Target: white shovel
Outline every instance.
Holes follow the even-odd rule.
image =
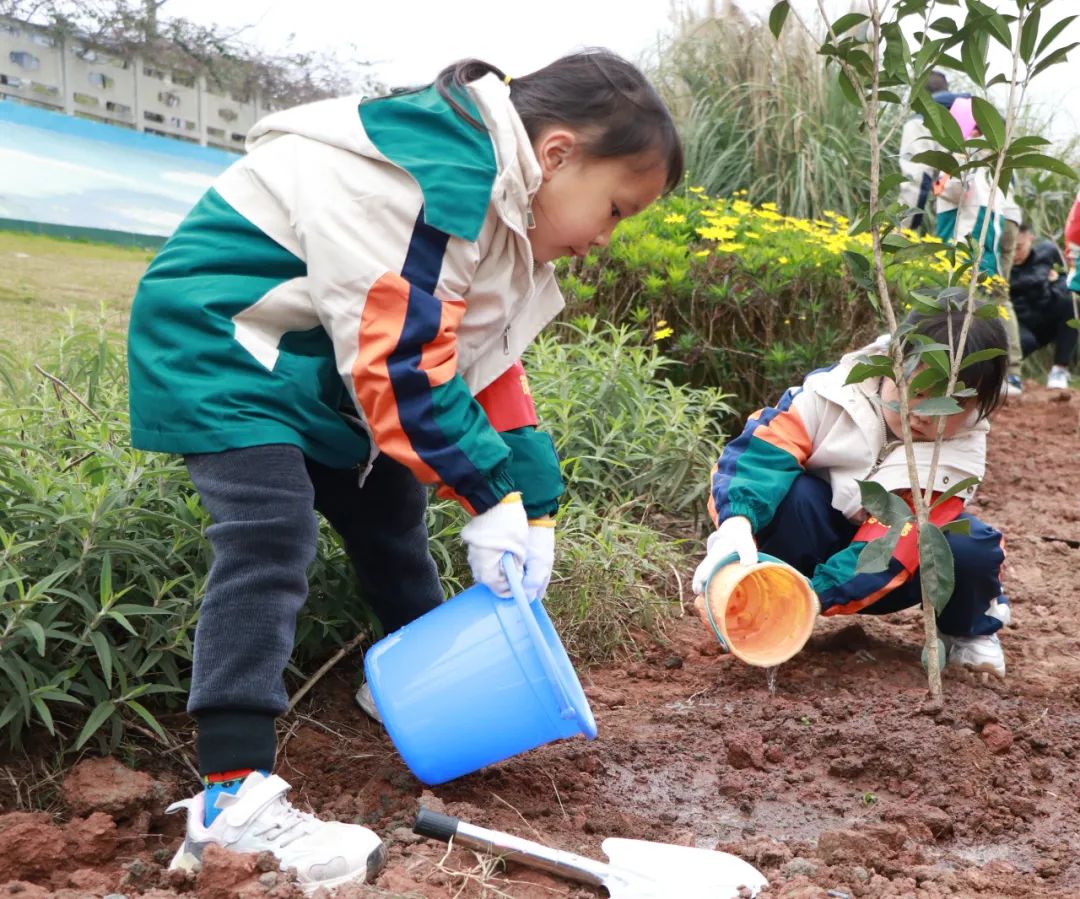
[[[606,888],[612,899],[740,899],[754,896],[768,884],[763,875],[747,862],[723,852],[632,839],[608,838],[601,845],[609,860],[605,863],[496,831],[485,829],[421,807],[413,828],[415,833],[455,845],[479,850],[582,883]]]

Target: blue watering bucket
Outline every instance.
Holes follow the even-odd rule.
[[[375,644],[365,655],[365,674],[375,702],[391,740],[414,775],[426,784],[440,784],[551,741],[582,734],[591,741],[597,734],[595,721],[572,665],[540,599],[527,601],[517,566],[509,554],[503,560],[513,598],[500,598],[484,585],[473,586]]]

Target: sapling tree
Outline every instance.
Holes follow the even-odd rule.
[[[913,435],[908,418],[913,398],[919,397],[919,414],[938,418],[925,491],[912,489],[912,504],[872,482],[860,482],[865,509],[889,529],[884,536],[867,544],[860,557],[857,570],[876,571],[885,568],[902,534],[917,527],[928,677],[931,696],[940,697],[942,663],[935,618],[950,600],[954,586],[954,564],[946,533],[971,528],[963,518],[939,527],[930,520],[930,509],[974,485],[976,479],[963,480],[937,496],[933,488],[947,416],[963,413],[962,402],[976,392],[957,378],[963,368],[1004,352],[995,348],[965,355],[964,346],[973,318],[1001,315],[1001,307],[981,301],[1008,287],[985,272],[986,239],[1014,171],[1040,168],[1076,178],[1070,167],[1046,151],[1050,141],[1035,135],[1016,135],[1017,114],[1031,80],[1065,59],[1076,44],[1061,44],[1061,34],[1076,16],[1049,21],[1050,0],[1002,0],[997,9],[977,0],[863,0],[859,10],[831,20],[821,0],[811,15],[785,0],[772,5],[769,27],[777,37],[790,20],[817,37],[820,53],[828,59],[871,149],[869,199],[852,222],[851,234],[868,232],[873,240],[871,257],[850,251],[844,255],[854,278],[881,314],[891,336],[888,352],[869,356],[855,367],[848,382],[889,376],[899,386],[897,404],[911,485],[919,486]],[[914,159],[966,184],[983,177],[991,184],[989,205],[972,235],[945,248],[904,230],[901,225],[913,212],[892,200],[905,175],[882,176],[882,157],[892,151],[894,125],[913,112],[921,115],[932,140]],[[984,97],[972,97],[972,112],[977,128],[966,136],[949,112],[933,100],[925,85],[933,69],[958,70],[983,93],[998,84],[1007,87],[1004,115]],[[902,296],[890,291],[886,272],[921,254],[941,254],[944,248],[950,271],[947,283],[918,285]],[[938,344],[915,332],[902,313],[910,308],[930,314],[947,310],[963,310],[961,332]],[[994,43],[1004,48],[1004,65],[990,60]],[[901,116],[882,114],[890,107],[900,107]]]

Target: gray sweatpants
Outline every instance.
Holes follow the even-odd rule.
[[[276,745],[273,720],[288,706],[283,674],[293,650],[296,618],[308,595],[307,569],[315,558],[319,510],[340,535],[357,573],[362,593],[388,634],[440,604],[444,598],[435,564],[429,552],[425,520],[426,490],[404,466],[380,455],[362,487],[358,486],[359,469],[331,469],[308,458],[292,445],[269,445],[185,457],[189,473],[212,522],[207,531],[214,555],[196,632],[189,710],[198,720],[199,771],[204,774],[247,768],[272,769]]]

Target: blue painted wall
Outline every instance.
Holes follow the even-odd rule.
[[[0,218],[86,229],[98,229],[144,235],[169,235],[216,177],[239,157],[225,151],[97,123],[0,99]]]

